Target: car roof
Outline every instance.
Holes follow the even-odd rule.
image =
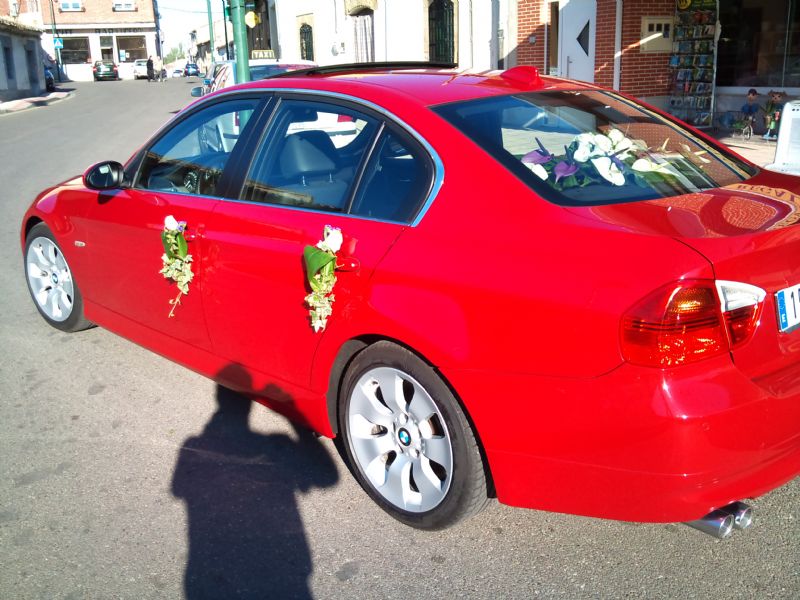
[[[535,67],[519,66],[503,71],[461,71],[450,68],[439,68],[409,64],[405,66],[371,64],[367,65],[344,65],[314,68],[289,72],[264,80],[246,83],[235,87],[239,89],[246,88],[299,88],[356,95],[364,99],[378,103],[390,96],[399,97],[426,106],[451,102],[531,91],[593,89],[598,89],[590,84],[550,77],[541,77]]]

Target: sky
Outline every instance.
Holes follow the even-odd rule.
[[[182,42],[186,48],[188,42],[189,32],[204,24],[208,23],[206,0],[158,0],[158,5],[161,16],[161,26],[163,33],[164,47],[165,54]],[[221,18],[222,12],[222,0],[211,0],[212,13],[215,19]]]

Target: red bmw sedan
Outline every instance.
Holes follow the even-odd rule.
[[[689,522],[721,536],[750,522],[747,501],[784,484],[800,470],[800,179],[759,169],[687,125],[619,93],[576,82],[539,76],[531,66],[475,75],[414,64],[314,68],[213,93],[182,111],[124,164],[103,162],[38,196],[23,218],[21,236],[26,278],[34,304],[48,323],[67,332],[98,324],[253,398],[326,436],[336,436],[352,471],[368,495],[392,516],[413,527],[441,529],[480,510],[491,496],[508,505],[606,518],[646,522]]]

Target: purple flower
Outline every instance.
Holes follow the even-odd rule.
[[[522,157],[522,162],[526,163],[543,164],[548,162],[554,158],[552,154],[544,147],[537,136],[536,141],[539,147],[539,150],[533,150]]]
[[[561,161],[554,167],[555,181],[558,182],[562,178],[570,176],[574,174],[578,171],[578,167],[574,162]]]

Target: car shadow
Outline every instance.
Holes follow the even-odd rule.
[[[217,409],[200,434],[187,439],[180,448],[172,483],[172,494],[186,502],[188,517],[188,557],[184,581],[186,599],[214,598],[312,598],[308,583],[313,566],[304,528],[295,497],[297,493],[334,485],[338,480],[338,473],[332,458],[320,441],[309,431],[295,427],[293,437],[282,433],[266,434],[251,431],[248,420],[253,401],[219,385],[216,391]],[[242,380],[244,369],[233,364],[220,374],[223,380]]]

